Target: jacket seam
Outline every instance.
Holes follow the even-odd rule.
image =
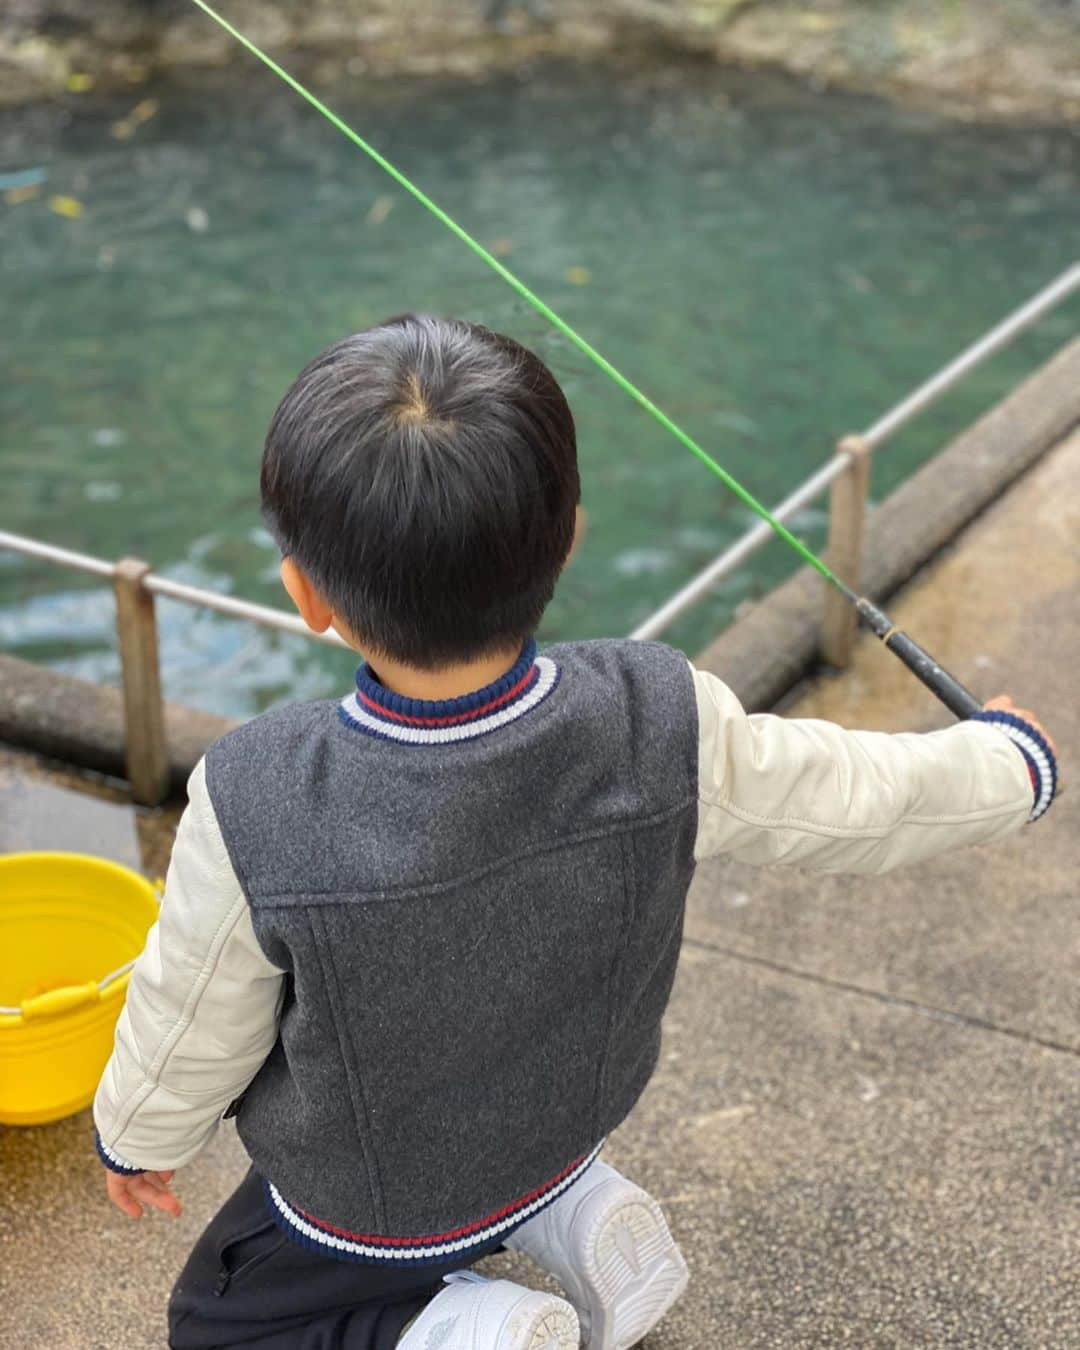
[[[314,916],[309,916],[313,947],[323,975],[331,1019],[338,1039],[339,1050],[349,1087],[349,1098],[368,1183],[375,1223],[379,1231],[386,1227],[385,1205],[369,1111],[363,1090],[355,1048],[349,1035],[347,1023],[339,1014],[338,1005],[341,1000],[341,992],[330,939],[320,919],[321,941],[315,930]]]
[[[598,839],[613,837],[661,824],[698,804],[694,797],[688,796],[673,806],[647,816],[636,817],[607,828],[581,831],[561,837],[557,842],[540,844],[448,880],[407,887],[366,891],[334,889],[325,891],[294,889],[287,892],[271,892],[255,897],[260,908],[270,909],[287,907],[293,903],[298,895],[303,895],[308,902],[342,903],[336,897],[343,897],[348,899],[383,900],[422,898],[446,892],[506,869],[524,860],[547,854],[565,851],[579,844]]]
[[[618,839],[620,871],[623,895],[623,912],[619,931],[614,942],[608,977],[608,990],[604,1047],[597,1068],[592,1134],[598,1138],[601,1132],[601,1120],[607,1092],[607,1078],[615,1032],[618,979],[624,964],[624,957],[635,912],[636,889],[631,883],[632,868],[627,859],[628,840],[621,835]]]
[[[909,813],[886,825],[860,828],[830,825],[793,816],[775,817],[763,815],[738,807],[727,798],[710,796],[703,792],[699,796],[700,804],[722,810],[727,814],[748,824],[780,829],[792,828],[827,837],[859,839],[885,838],[904,825],[949,826],[1014,815],[1021,805],[1027,807],[1027,801],[960,814],[939,814],[926,816]]]
[[[202,1089],[196,1092],[171,1084],[168,1089],[170,1094],[188,1099],[193,1103],[208,1100],[215,1095],[214,1088]],[[233,1093],[234,1098],[240,1095],[244,1088]]]
[[[204,787],[207,803],[213,816],[214,822],[224,852],[239,885],[245,896],[250,896],[250,886],[242,865],[230,844],[225,831],[222,827],[217,805],[211,785],[211,771],[214,760],[213,749],[204,757]]]
[[[116,1108],[117,1119],[124,1118],[109,1146],[120,1151],[119,1142],[138,1111],[149,1099],[158,1087],[172,1056],[183,1037],[194,1021],[201,1001],[219,963],[222,952],[246,905],[246,899],[241,894],[220,922],[208,946],[207,954],[194,981],[178,1018],[160,1040],[148,1067],[143,1073],[143,1079]]]
[[[254,921],[255,917],[251,886],[239,858],[232,847],[227,831],[223,828],[210,784],[210,778],[213,746],[204,758],[204,787],[207,804],[225,861],[229,866],[251,912],[253,933],[260,950],[267,961],[284,975],[291,972],[279,966],[272,958],[264,943],[259,927]],[[281,1004],[279,1000],[278,1011],[279,1025]]]

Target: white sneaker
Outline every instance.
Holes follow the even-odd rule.
[[[560,1282],[578,1313],[585,1350],[625,1350],[636,1345],[661,1319],[682,1293],[688,1282],[688,1270],[657,1203],[648,1194],[599,1160],[555,1202],[511,1233],[504,1245],[528,1254]]]
[[[398,1342],[398,1350],[578,1350],[580,1342],[577,1314],[568,1303],[554,1295],[533,1291],[506,1280],[492,1281],[466,1270],[446,1277],[446,1286],[424,1309]]]

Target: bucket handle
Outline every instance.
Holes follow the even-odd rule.
[[[82,984],[62,986],[24,999],[19,1006],[0,1006],[0,1016],[21,1016],[24,1022],[58,1015],[98,1002],[110,985],[127,974],[135,964],[135,958],[110,972],[99,981],[90,981]],[[152,883],[160,898],[164,890],[164,883],[160,878]]]
[[[129,972],[136,962],[132,960],[106,975],[101,981],[91,981],[83,984],[62,986],[27,998],[17,1007],[0,1006],[0,1016],[20,1016],[27,1021],[58,1015],[99,1001],[108,986]]]

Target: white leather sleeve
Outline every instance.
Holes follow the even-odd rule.
[[[171,1169],[187,1164],[210,1140],[226,1107],[249,1084],[275,1042],[284,981],[283,972],[267,960],[255,937],[249,905],[232,868],[206,787],[204,761],[199,761],[188,783],[189,804],[179,824],[159,917],[132,972],[124,1008],[117,1024],[114,1049],[95,1095],[94,1114],[102,1160],[116,1171]]]
[[[699,859],[725,854],[749,863],[797,865],[822,871],[878,873],[959,847],[988,841],[1015,832],[1027,821],[1033,805],[1033,784],[1021,752],[992,725],[968,721],[931,734],[892,734],[848,731],[828,722],[746,714],[732,691],[713,675],[694,670],[699,719],[699,827],[695,855]]]

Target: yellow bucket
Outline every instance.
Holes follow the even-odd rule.
[[[150,882],[126,867],[95,857],[58,852],[14,854],[0,857],[0,1122],[13,1125],[41,1124],[73,1114],[89,1104],[112,1048],[115,1025],[124,1001],[131,964],[143,947],[147,931],[158,916],[158,892]]]

